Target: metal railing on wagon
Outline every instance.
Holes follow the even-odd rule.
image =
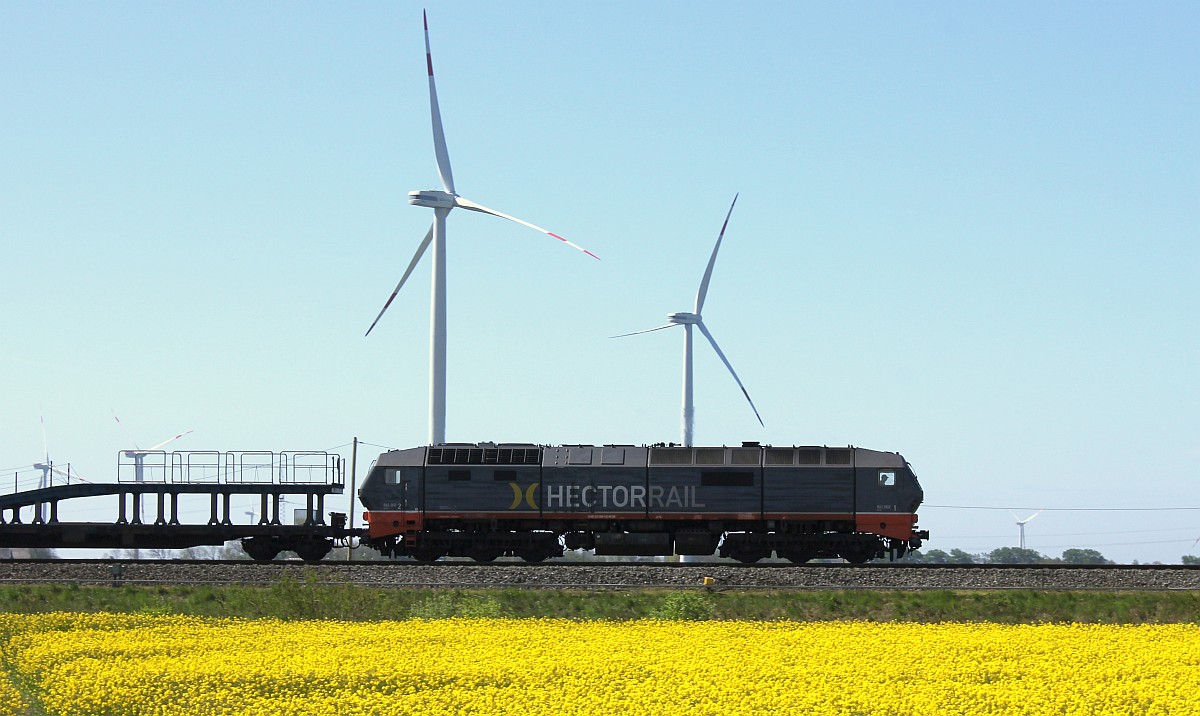
[[[118,455],[118,483],[197,484],[269,484],[287,485],[342,484],[344,467],[343,461],[339,455],[323,451],[191,451],[125,450]]]

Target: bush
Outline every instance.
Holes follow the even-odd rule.
[[[670,593],[664,598],[658,608],[651,613],[652,619],[683,621],[702,621],[712,619],[714,606],[712,598],[705,592],[686,590]]]
[[[431,620],[456,618],[503,618],[507,616],[504,608],[496,598],[491,596],[465,595],[447,592],[439,592],[419,602],[411,607],[409,614],[411,618]]]

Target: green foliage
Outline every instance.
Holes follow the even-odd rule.
[[[1181,557],[1181,562],[1183,565],[1194,566],[1200,565],[1200,557],[1195,556],[1191,555],[1185,555]]]
[[[910,563],[931,564],[973,564],[987,560],[984,556],[970,554],[960,549],[952,549],[949,553],[938,549],[910,552],[901,561]]]
[[[437,592],[412,606],[409,611],[409,617],[419,619],[480,618],[502,618],[508,616],[505,609],[497,598],[488,595],[466,594],[455,592]]]
[[[1112,562],[1106,559],[1099,551],[1092,549],[1079,549],[1068,549],[1063,552],[1061,557],[1061,561],[1066,564],[1096,565],[1105,564],[1112,564]]]
[[[670,592],[650,615],[653,619],[681,621],[700,621],[712,619],[714,610],[713,601],[709,594],[700,591],[688,590]]]
[[[991,551],[987,556],[987,561],[996,564],[1036,564],[1045,561],[1045,557],[1035,550],[1025,548],[1013,547],[1002,547]]]
[[[416,618],[489,617],[520,618],[551,617],[586,620],[670,619],[773,620],[813,621],[858,620],[881,622],[968,622],[1029,623],[1052,622],[1116,623],[1200,623],[1200,590],[1122,592],[1011,590],[1005,591],[780,589],[744,590],[647,590],[527,589],[433,590],[426,588],[382,588],[317,582],[309,573],[298,573],[270,586],[170,586],[136,587],[45,585],[0,586],[0,612],[29,613],[56,611],[144,613],[169,613],[250,618],[372,620]]]

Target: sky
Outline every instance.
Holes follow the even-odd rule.
[[[548,228],[599,255],[598,262],[524,226],[457,210],[448,217],[448,441],[645,444],[680,440],[682,330],[609,338],[663,324],[667,313],[689,310],[724,216],[738,193],[702,315],[763,415],[761,427],[725,368],[697,334],[695,444],[849,445],[902,453],[923,481],[928,547],[979,553],[1018,543],[1017,518],[1045,510],[1026,526],[1026,546],[1053,557],[1070,548],[1095,548],[1111,559],[1173,562],[1200,551],[1200,336],[1200,6],[1186,2],[838,3],[599,2],[430,3],[427,8],[439,100],[457,190],[466,198]],[[0,3],[0,483],[37,484],[31,465],[48,455],[94,482],[115,482],[119,451],[192,431],[168,447],[181,450],[327,450],[349,457],[357,436],[359,477],[382,448],[421,446],[428,436],[429,255],[368,338],[364,334],[427,232],[432,212],[406,203],[409,190],[441,188],[434,159],[419,3],[45,2]],[[83,517],[108,520],[112,505]],[[329,507],[349,509],[349,490]]]

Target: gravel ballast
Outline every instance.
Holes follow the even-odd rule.
[[[810,589],[944,589],[967,590],[1016,589],[1067,590],[1187,590],[1200,589],[1200,570],[1177,566],[1139,566],[1096,569],[1077,567],[1044,567],[1006,568],[998,566],[952,567],[816,565],[752,567],[720,563],[669,565],[655,564],[616,565],[612,564],[549,563],[538,565],[427,564],[329,563],[306,565],[295,561],[274,563],[185,561],[0,561],[0,583],[157,584],[272,584],[287,574],[294,579],[382,587],[661,588],[710,586],[725,589],[805,588]]]

